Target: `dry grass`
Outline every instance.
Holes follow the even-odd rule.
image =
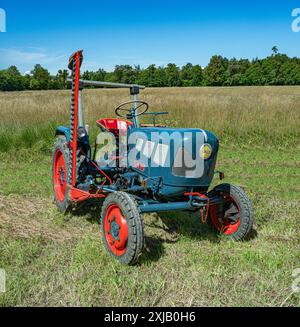
[[[170,115],[162,118],[169,126],[184,127],[198,127],[214,131],[221,138],[224,143],[255,144],[264,144],[280,146],[294,146],[300,143],[300,87],[237,87],[235,88],[170,88],[162,89],[150,88],[142,92],[141,99],[149,102],[151,111],[169,111]],[[49,143],[50,136],[53,131],[55,124],[68,124],[69,100],[70,91],[46,91],[38,92],[0,93],[0,106],[2,115],[0,123],[0,148],[7,150],[10,143],[27,143],[29,147],[38,141],[44,141]],[[99,90],[84,90],[85,120],[95,129],[95,120],[104,117],[114,116],[114,109],[120,102],[128,100],[128,90],[97,89]],[[12,134],[8,137],[7,133],[8,129],[13,130],[16,139],[14,140]]]
[[[39,238],[47,241],[66,242],[70,242],[75,239],[78,239],[86,233],[86,229],[80,229],[77,225],[75,229],[73,225],[68,223],[65,227],[63,224],[56,224],[55,218],[56,218],[52,201],[48,198],[42,198],[16,195],[4,196],[0,194],[0,232],[3,234],[7,234],[12,237],[24,239]]]

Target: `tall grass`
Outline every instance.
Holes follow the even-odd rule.
[[[184,127],[197,127],[214,131],[224,143],[232,143],[236,144],[287,147],[299,145],[300,136],[300,87],[236,87],[232,88],[149,88],[142,92],[140,98],[150,103],[150,111],[168,111],[171,115],[160,118],[167,126]],[[29,148],[36,146],[42,149],[48,149],[52,143],[55,125],[62,124],[69,124],[70,91],[40,91],[38,92],[0,92],[0,109],[1,113],[0,128],[0,152],[7,151],[12,148],[24,147]],[[114,108],[123,101],[128,100],[128,90],[98,89],[98,90],[84,90],[84,107],[85,121],[90,124],[94,133],[96,127],[95,121],[103,117],[115,117]]]

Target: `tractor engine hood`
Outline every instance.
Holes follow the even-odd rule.
[[[129,152],[128,161],[128,166],[133,170],[139,173],[144,178],[151,189],[162,196],[172,196],[182,194],[191,190],[207,190],[213,178],[219,144],[217,137],[211,132],[199,129],[152,128],[130,128],[128,131],[128,148]]]

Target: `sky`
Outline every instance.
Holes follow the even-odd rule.
[[[10,0],[0,0],[0,7],[6,11],[6,33],[0,33],[0,70],[11,65],[16,65],[22,73],[29,72],[37,62],[54,73],[59,69],[66,69],[69,55],[78,49],[84,49],[84,70],[95,70],[102,68],[110,71],[118,64],[139,65],[144,68],[151,64],[162,65],[172,62],[180,66],[189,62],[206,66],[211,56],[216,54],[232,58],[262,58],[271,54],[271,49],[275,44],[281,53],[285,53],[291,56],[300,56],[300,33],[292,32],[292,12],[294,8],[300,8],[300,0],[252,0],[226,1],[212,0],[208,1],[186,0],[154,0],[124,1],[118,0],[76,1],[53,0],[45,2],[33,0],[22,1]]]

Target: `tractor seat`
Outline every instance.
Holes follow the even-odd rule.
[[[119,137],[119,135],[126,135],[128,129],[132,127],[133,124],[130,122],[122,119],[112,118],[107,118],[99,120],[98,119],[97,123],[102,130],[105,131],[113,133],[116,137]]]

